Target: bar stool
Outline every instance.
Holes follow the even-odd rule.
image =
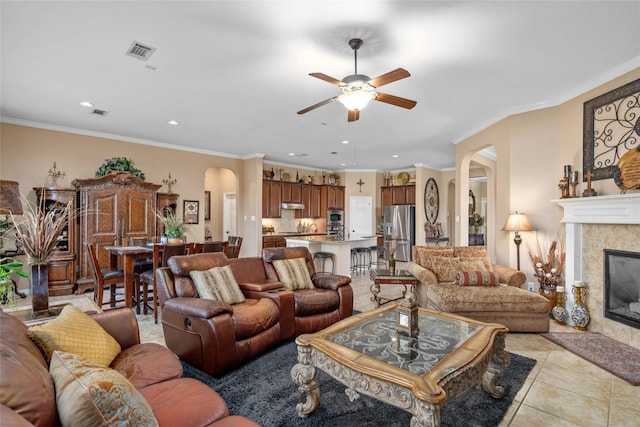
[[[368,247],[363,247],[354,249],[355,253],[355,260],[354,271],[357,272],[360,270],[368,270],[370,265],[371,259],[371,253]]]
[[[321,262],[321,270],[316,272],[321,273],[327,273],[329,272],[325,270],[325,263],[327,259],[331,259],[332,267],[331,271],[332,275],[334,273],[335,265],[335,257],[334,253],[330,252],[326,252],[320,251],[313,254],[313,258],[314,264],[317,257]]]
[[[384,260],[384,256],[385,250],[383,246],[372,246],[368,249],[372,252],[370,255],[371,259],[370,266],[373,267],[386,267],[386,261]]]

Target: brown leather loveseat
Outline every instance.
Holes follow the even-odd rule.
[[[228,259],[223,253],[207,253],[174,257],[169,260],[168,266],[156,270],[156,281],[160,305],[162,309],[162,324],[167,346],[185,362],[212,375],[219,375],[236,367],[274,347],[303,333],[314,332],[351,315],[353,308],[353,297],[349,277],[315,274],[310,254],[298,250],[287,255],[307,260],[310,275],[317,289],[313,290],[295,291],[284,289],[275,271],[271,271],[270,256]],[[190,275],[191,271],[202,271],[229,265],[244,297],[244,302],[232,304],[214,300],[200,298]]]
[[[131,382],[149,405],[159,425],[172,426],[259,427],[253,422],[240,416],[230,416],[225,402],[218,393],[195,379],[182,378],[182,366],[174,354],[158,344],[140,344],[137,320],[131,309],[119,308],[91,316],[120,344],[121,350],[109,367],[118,372]],[[28,328],[19,320],[0,310],[0,426],[60,426],[58,407],[63,403],[57,401],[54,383],[45,358],[28,334]],[[86,425],[85,412],[83,400],[76,396],[74,403],[78,405],[78,412],[72,412],[75,425]],[[120,420],[129,423],[135,424],[134,420]]]

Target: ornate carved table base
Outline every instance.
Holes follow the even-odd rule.
[[[346,386],[345,393],[352,402],[363,393],[383,402],[391,404],[412,414],[411,427],[436,427],[440,425],[440,411],[444,405],[476,384],[482,384],[485,391],[495,398],[502,398],[504,389],[495,383],[502,376],[502,369],[510,364],[510,356],[505,350],[505,342],[506,332],[501,332],[496,335],[493,343],[488,344],[489,351],[482,357],[462,366],[459,370],[453,370],[440,378],[437,384],[430,384],[431,393],[419,392],[420,397],[412,392],[410,385],[402,385],[364,373],[345,365],[311,345],[305,345],[298,341],[298,363],[291,369],[291,376],[302,396],[302,402],[296,406],[299,417],[306,418],[320,406],[320,389],[316,378],[317,368],[322,370]]]

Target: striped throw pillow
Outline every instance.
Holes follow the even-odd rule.
[[[191,271],[189,274],[201,299],[208,299],[220,301],[230,304],[235,304],[244,302],[245,298],[233,274],[230,265],[220,267],[215,267],[205,271]]]
[[[315,288],[311,280],[306,264],[306,260],[303,258],[296,258],[292,259],[276,260],[272,262],[279,278],[285,288],[289,290],[311,289]]]
[[[498,276],[495,272],[481,271],[466,271],[468,272],[459,271],[456,276],[455,283],[460,286],[499,286]]]

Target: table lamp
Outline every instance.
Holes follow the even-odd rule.
[[[514,213],[510,213],[502,229],[504,231],[514,231],[515,233],[514,242],[517,248],[517,269],[520,270],[520,245],[522,241],[522,238],[519,233],[521,231],[533,231],[524,213],[518,213],[517,211]]]

